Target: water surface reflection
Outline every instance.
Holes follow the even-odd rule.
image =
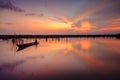
[[[67,39],[63,38],[65,39],[47,39],[47,41],[43,39],[38,39],[36,40],[40,43],[36,46],[34,45],[24,49],[18,52],[16,52],[18,48],[15,41],[11,40],[5,41],[0,40],[0,66],[0,78],[3,79],[10,79],[35,80],[35,79],[42,80],[40,79],[49,80],[61,80],[66,79],[64,80],[71,79],[78,79],[101,80],[114,80],[120,78],[120,68],[119,70],[120,64],[119,65],[120,59],[120,41],[116,39],[81,39],[77,38]],[[22,43],[27,43],[35,41],[35,39],[21,39],[25,41]]]

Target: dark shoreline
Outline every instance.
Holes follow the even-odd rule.
[[[115,38],[120,39],[120,34],[94,34],[96,35],[90,34],[92,35],[0,35],[0,39],[7,39],[20,38]]]

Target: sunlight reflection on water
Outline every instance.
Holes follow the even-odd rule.
[[[24,49],[18,52],[16,52],[18,48],[16,45],[12,43],[12,40],[8,40],[6,41],[0,40],[0,78],[3,79],[49,79],[76,79],[76,78],[83,79],[98,79],[99,76],[99,79],[112,79],[119,78],[120,71],[119,67],[120,67],[119,61],[120,63],[120,41],[116,39],[81,39],[77,38],[67,39],[63,38],[65,39],[50,39],[46,41],[47,40],[42,39],[38,39],[39,44],[36,46],[34,45]],[[23,39],[25,44],[26,43],[32,42],[36,39]]]

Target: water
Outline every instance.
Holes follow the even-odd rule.
[[[13,45],[12,40],[0,40],[0,79],[2,80],[7,79],[12,80],[10,79],[17,80],[66,80],[71,79],[76,80],[80,79],[85,80],[116,80],[120,79],[120,40],[114,39],[104,39],[100,38],[92,39],[85,39],[74,38],[70,39],[50,39],[46,40],[42,39],[38,39],[39,44],[38,45],[34,45],[30,47],[24,49],[20,51],[17,51],[18,47],[14,43]],[[27,43],[32,42],[36,39],[24,39],[24,43]]]

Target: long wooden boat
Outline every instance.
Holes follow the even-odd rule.
[[[29,46],[40,44],[36,41],[34,42],[23,44],[17,44],[18,48],[17,52],[18,51],[19,51],[28,47],[31,47]]]

